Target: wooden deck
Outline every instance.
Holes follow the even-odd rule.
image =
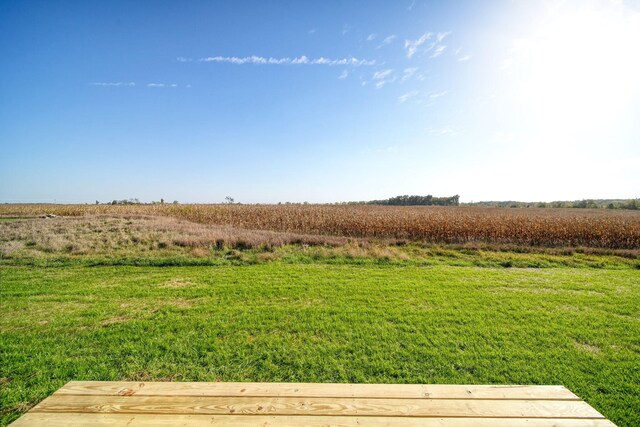
[[[303,383],[256,383],[116,382],[80,382],[72,381],[41,402],[15,422],[12,426],[94,426],[98,425],[119,426],[208,426],[212,425],[243,426],[429,426],[447,427],[476,426],[506,427],[521,426],[538,427],[545,426],[590,427],[615,426],[598,412],[563,386],[426,385],[307,384]]]

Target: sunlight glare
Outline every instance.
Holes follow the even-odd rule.
[[[539,125],[544,136],[567,137],[575,134],[576,128],[585,131],[615,126],[616,119],[640,88],[640,14],[620,4],[609,3],[605,6],[572,8],[557,5],[548,11],[549,15],[532,37],[515,40],[512,51],[515,68],[512,73],[516,80],[515,94]]]

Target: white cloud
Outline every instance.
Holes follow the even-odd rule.
[[[403,75],[401,79],[401,82],[403,82],[407,80],[413,76],[416,72],[419,69],[416,67],[408,67],[410,68],[405,68],[403,71]]]
[[[224,56],[205,57],[197,60],[199,62],[227,63],[238,65],[250,64],[265,65],[325,65],[334,66],[338,65],[357,66],[368,66],[375,65],[375,61],[371,60],[359,59],[354,57],[350,57],[337,59],[333,59],[322,57],[314,59],[310,59],[304,55],[293,58],[285,57],[281,58],[267,57],[253,55],[244,57]],[[184,63],[189,61],[180,61]]]
[[[441,32],[437,33],[436,39],[438,43],[442,42],[447,36],[451,34],[451,31],[446,31],[448,32]]]
[[[380,45],[377,46],[377,48],[380,48],[388,45],[392,43],[397,37],[397,35],[390,35],[383,39],[383,40]]]
[[[469,60],[471,57],[471,55],[467,54],[463,54],[462,49],[461,47],[458,47],[455,51],[454,53],[456,57],[458,62],[463,62]]]
[[[442,91],[428,94],[430,99],[435,99],[443,96],[447,94],[448,92],[449,91],[446,90]]]
[[[373,73],[371,80],[367,81],[361,79],[361,86],[366,86],[369,84],[373,84],[378,90],[387,84],[396,81],[397,77],[394,74],[394,69],[386,69],[384,70],[380,70]]]
[[[371,33],[371,35],[370,33],[366,39],[367,41],[371,41],[375,39],[377,36],[377,34],[373,33]]]
[[[393,69],[385,69],[387,70],[377,71],[375,72],[372,77],[373,80],[380,80],[384,79],[390,75],[393,71]]]
[[[349,73],[347,70],[343,70],[341,74],[339,75],[338,79],[346,79],[348,77]]]
[[[446,32],[439,32],[435,34],[430,32],[423,34],[418,40],[405,40],[405,48],[407,52],[407,58],[412,58],[427,41],[431,41],[427,47],[422,52],[428,52],[434,50],[434,53],[429,57],[434,58],[440,56],[448,47],[441,42],[452,32],[448,31]]]
[[[433,34],[429,32],[422,35],[419,39],[415,40],[405,40],[405,48],[407,51],[407,57],[412,58],[421,46],[431,38]]]
[[[341,32],[343,36],[347,34],[351,29],[351,26],[347,24],[344,24]]]
[[[453,135],[458,135],[459,132],[454,129],[450,127],[444,126],[446,127],[438,128],[427,128],[425,129],[429,134],[445,136],[446,135],[455,136]]]
[[[309,35],[312,35],[316,33],[317,32],[317,28],[312,28],[314,29],[310,29],[308,32]]]
[[[136,85],[135,82],[91,82],[93,83],[88,83],[93,86],[114,87],[133,87]]]
[[[438,45],[435,49],[433,53],[430,57],[431,58],[435,58],[443,54],[447,47],[446,45]]]
[[[169,87],[174,88],[178,86],[178,85],[174,83],[170,84],[160,83],[150,83],[146,85],[148,86],[146,87],[161,88]]]
[[[396,80],[396,79],[393,75],[393,69],[387,69],[385,70],[377,71],[373,74],[371,82],[373,82],[374,86],[378,89],[382,88],[383,86]]]
[[[403,103],[419,94],[419,92],[415,90],[414,90],[401,95],[398,99],[399,103]]]

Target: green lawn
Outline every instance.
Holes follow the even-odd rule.
[[[2,425],[9,423],[69,380],[296,381],[308,382],[550,384],[563,384],[620,426],[640,426],[640,270],[629,268],[556,267],[536,269],[442,265],[388,265],[314,262],[296,263],[276,261],[247,265],[157,267],[68,265],[57,267],[0,264],[0,374]]]

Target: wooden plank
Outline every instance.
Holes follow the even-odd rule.
[[[379,384],[280,383],[186,382],[119,382],[97,381],[71,381],[55,393],[69,395],[130,395],[153,396],[244,396],[267,397],[345,397],[390,398],[471,399],[580,400],[577,396],[563,386],[477,385],[429,385]]]
[[[148,396],[94,396],[54,394],[33,408],[32,412],[63,412],[169,414],[191,414],[230,415],[234,414],[277,415],[318,415],[373,416],[456,417],[564,418],[604,418],[601,414],[584,402],[580,401],[534,400],[433,399],[417,399],[319,398],[309,399],[294,397],[276,397],[272,398],[256,397]]]
[[[36,413],[30,412],[15,422],[12,427],[48,426],[52,427],[113,426],[147,427],[184,426],[201,427],[215,425],[232,427],[249,426],[266,426],[289,427],[297,426],[320,427],[332,426],[351,427],[361,426],[378,427],[419,427],[524,427],[616,427],[610,421],[603,419],[580,419],[474,418],[458,418],[354,417],[310,416],[284,416],[200,415],[162,415],[62,413]]]

